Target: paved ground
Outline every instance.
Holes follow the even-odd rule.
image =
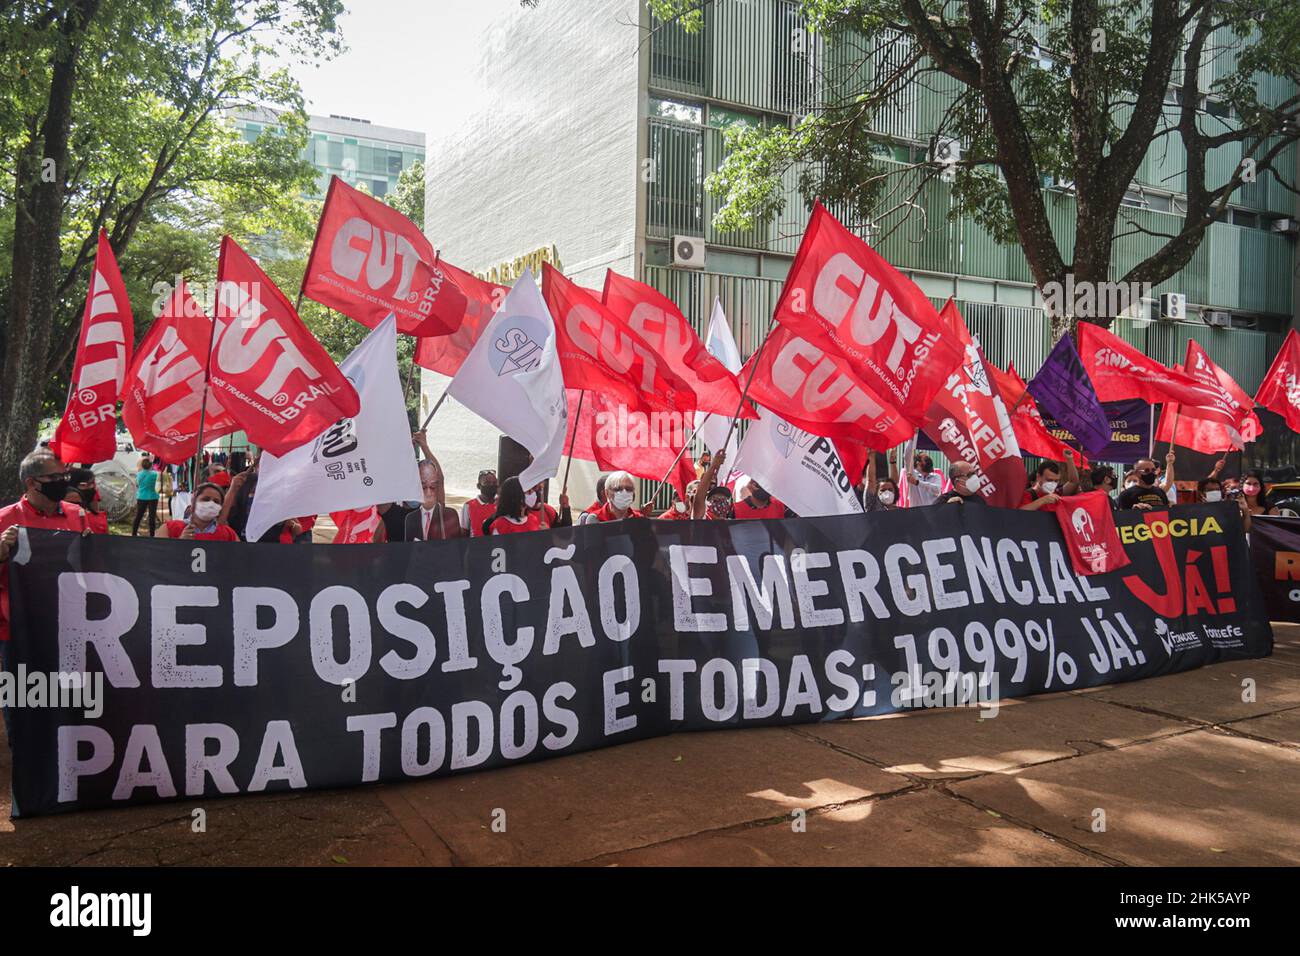
[[[531,864],[769,864],[1296,865],[1300,858],[1300,626],[1278,625],[1276,655],[1132,684],[1036,697],[1007,704],[996,720],[979,721],[974,711],[941,711],[792,728],[684,734],[523,766],[442,780],[339,791],[207,801],[207,833],[191,833],[191,804],[182,803],[16,821],[8,820],[9,751],[0,746],[0,864],[199,864],[414,865]],[[1256,682],[1256,701],[1242,702],[1243,679]],[[505,811],[505,833],[492,829],[496,810]],[[794,810],[805,810],[803,832],[796,832]],[[1105,831],[1093,830],[1099,811],[1105,813]]]

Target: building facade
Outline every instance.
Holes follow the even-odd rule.
[[[598,288],[606,267],[641,279],[670,295],[699,329],[706,323],[714,297],[720,297],[745,356],[762,339],[809,213],[792,170],[786,178],[786,209],[771,223],[725,233],[712,224],[717,202],[704,183],[725,157],[724,130],[733,123],[792,125],[836,83],[869,83],[870,77],[851,72],[884,69],[910,51],[911,39],[900,35],[872,60],[860,36],[809,34],[793,0],[717,0],[704,6],[704,28],[694,33],[655,21],[638,0],[593,4],[570,0],[549,0],[534,11],[504,10],[480,43],[490,52],[473,78],[493,107],[472,121],[430,139],[425,221],[431,240],[451,262],[482,271],[540,246],[555,247],[569,277]],[[1164,364],[1180,363],[1192,338],[1253,394],[1297,312],[1296,198],[1271,177],[1262,177],[1234,193],[1228,220],[1213,224],[1191,263],[1114,322],[1113,330]],[[953,296],[991,361],[1031,376],[1050,351],[1049,325],[1022,250],[998,243],[969,217],[950,220],[951,186],[937,177],[919,185],[911,216],[893,230],[865,228],[865,237],[937,303]],[[1184,162],[1177,137],[1164,137],[1145,159],[1125,201],[1123,231],[1177,232],[1184,201]],[[903,166],[925,156],[950,95],[940,84],[918,85],[876,121],[884,160]],[[436,430],[456,463],[484,462],[495,454],[495,435],[472,413],[443,405]],[[1044,184],[1049,214],[1067,262],[1073,253],[1074,197],[1068,185]],[[1158,237],[1134,234],[1116,238],[1112,282],[1160,246]],[[1262,76],[1256,84],[1261,99],[1276,103],[1296,93],[1292,83]],[[1225,181],[1242,157],[1227,147],[1212,153],[1211,180]],[[1185,295],[1186,315],[1182,321],[1162,317],[1159,298],[1165,292]],[[1291,441],[1255,449],[1263,461],[1295,455]],[[446,380],[426,371],[423,401],[431,408]],[[1203,87],[1231,64],[1221,56],[1204,66]],[[1283,170],[1300,171],[1295,145],[1285,152]],[[696,254],[688,259],[677,241],[686,238]],[[1179,108],[1171,90],[1167,119]]]

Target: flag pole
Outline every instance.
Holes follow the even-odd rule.
[[[679,462],[689,446],[689,444],[698,433],[698,432],[711,417],[713,413],[709,411],[701,422],[693,429],[691,433],[684,441],[682,448],[678,453],[663,479],[661,479],[660,484],[666,483],[668,479],[676,469]]]
[[[573,425],[573,433],[571,437],[567,458],[561,493],[563,495],[567,494],[567,482],[571,465],[573,449],[576,443],[578,420],[579,422],[583,402],[585,397],[585,388],[580,393],[579,401],[575,413]]]
[[[1154,455],[1154,448],[1156,424],[1155,417],[1155,402],[1149,406],[1149,429],[1148,460]]]

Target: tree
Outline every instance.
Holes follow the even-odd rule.
[[[1158,284],[1187,266],[1213,223],[1222,220],[1242,186],[1269,177],[1295,194],[1293,145],[1300,136],[1300,98],[1292,84],[1279,96],[1260,95],[1271,77],[1300,82],[1300,5],[1290,0],[974,0],[800,0],[800,13],[841,55],[819,78],[824,96],[794,128],[732,128],[728,133],[729,154],[708,185],[723,201],[714,225],[726,229],[749,227],[754,217],[770,221],[785,205],[782,177],[798,168],[800,193],[845,207],[858,223],[900,222],[928,179],[945,174],[952,179],[952,216],[970,216],[1001,242],[1021,245],[1039,290],[1107,283],[1116,239],[1143,233],[1162,241],[1120,281]],[[1151,229],[1123,205],[1148,151],[1176,148],[1186,156],[1182,218],[1167,230]],[[900,164],[881,161],[889,142],[874,122],[922,88],[939,91],[949,101],[924,158]],[[709,0],[649,0],[663,24],[699,30]],[[1072,193],[1077,214],[1071,235],[1054,234],[1048,205]],[[1045,296],[1056,338],[1076,319],[1068,302]],[[960,142],[960,158],[941,159],[935,148]],[[1232,156],[1230,171],[1217,176],[1211,171],[1224,154]],[[1104,326],[1111,316],[1086,316]]]
[[[424,226],[425,196],[425,171],[423,161],[417,160],[414,164],[403,171],[399,176],[396,190],[385,198],[386,203],[404,215],[413,222],[422,230]]]
[[[311,218],[300,197],[315,173],[300,157],[307,137],[300,92],[286,71],[266,66],[273,45],[280,57],[299,58],[330,56],[341,47],[336,24],[342,0],[185,0],[132,0],[31,3],[0,2],[0,78],[10,94],[0,105],[0,146],[14,171],[12,192],[0,191],[0,235],[8,267],[0,294],[6,307],[0,317],[0,497],[12,496],[19,460],[33,445],[43,402],[61,405],[98,230],[105,227],[141,316],[140,281],[163,265],[211,273],[220,234],[270,234]],[[225,119],[231,110],[262,104],[286,111],[283,133],[245,144]],[[127,253],[138,242],[153,255],[136,263]]]

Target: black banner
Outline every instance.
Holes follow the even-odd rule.
[[[1119,531],[1133,563],[1119,572],[1084,579],[1073,573],[1055,515],[988,508],[946,506],[845,517],[733,522],[630,521],[494,538],[411,544],[300,547],[149,540],[31,531],[10,568],[14,626],[9,668],[27,675],[89,673],[88,698],[72,706],[11,706],[14,814],[27,815],[152,800],[356,784],[488,768],[685,730],[800,723],[951,704],[995,708],[997,699],[1137,679],[1270,652],[1272,641],[1235,505],[1217,504],[1118,515]]]
[[[1254,516],[1251,523],[1250,546],[1251,555],[1270,620],[1300,623],[1300,519],[1282,517]]]

